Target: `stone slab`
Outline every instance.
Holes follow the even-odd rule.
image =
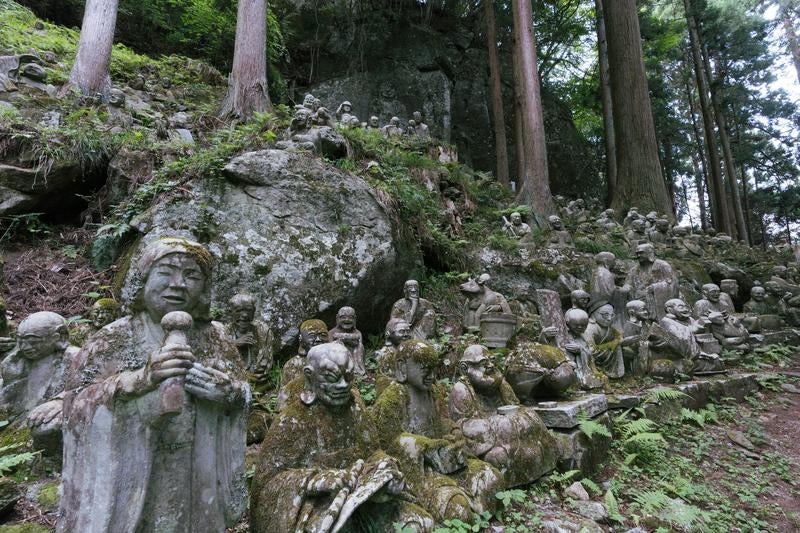
[[[579,470],[585,476],[589,476],[598,470],[607,458],[612,439],[596,434],[589,438],[579,429],[564,430],[554,429],[550,432],[556,439],[559,454],[558,469],[563,472],[571,470]],[[602,413],[593,420],[610,428],[611,424],[611,418],[608,413]]]
[[[757,391],[759,387],[756,374],[740,374],[736,375],[731,375],[710,382],[709,398],[714,401],[719,401],[725,398],[731,398],[739,402],[743,401],[745,397]]]
[[[622,410],[627,409],[632,409],[638,406],[642,400],[642,396],[635,394],[616,394],[616,395],[607,395],[608,407],[609,410],[614,410],[618,409]]]
[[[548,428],[570,429],[578,426],[580,412],[585,412],[591,419],[608,410],[608,401],[605,394],[590,394],[568,401],[559,401],[555,407],[533,407]]]
[[[800,342],[800,336],[796,330],[782,330],[780,331],[773,331],[763,332],[763,345],[784,344],[797,346]]]
[[[709,399],[710,383],[707,381],[694,381],[678,384],[676,388],[687,395],[682,402],[684,407],[696,410],[700,409],[708,403]]]

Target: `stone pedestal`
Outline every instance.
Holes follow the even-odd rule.
[[[534,409],[548,428],[569,429],[577,427],[579,422],[579,417],[582,411],[591,418],[605,412],[608,408],[608,403],[606,395],[602,394],[588,394],[569,401],[549,402],[540,402]]]
[[[583,476],[590,475],[599,469],[607,457],[611,442],[610,438],[595,434],[590,439],[578,428],[569,430],[551,430],[556,440],[559,452],[558,468],[561,472],[572,470],[580,470]],[[610,429],[611,419],[607,412],[595,417],[594,421],[603,424]]]

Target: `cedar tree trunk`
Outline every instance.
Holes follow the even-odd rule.
[[[501,82],[500,62],[497,47],[496,23],[493,0],[483,0],[485,8],[486,24],[486,34],[490,76],[491,106],[495,140],[496,162],[496,176],[499,182],[506,186],[510,185],[508,156]]]
[[[106,96],[111,87],[109,68],[113,43],[118,6],[118,0],[87,0],[84,13],[77,51],[67,84],[62,89],[62,94],[72,87],[76,88],[83,94],[100,94]]]

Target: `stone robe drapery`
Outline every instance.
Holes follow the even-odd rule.
[[[631,287],[630,298],[645,301],[651,316],[661,320],[666,314],[664,304],[669,300],[678,297],[678,280],[674,270],[668,263],[662,260],[657,259],[651,264],[644,267],[637,263],[629,272],[625,283]]]
[[[608,377],[615,378],[620,378],[625,374],[624,361],[621,348],[621,333],[612,327],[604,328],[599,325],[595,322],[590,322],[584,335],[587,341],[592,348],[592,356],[598,369],[604,372]]]
[[[103,328],[88,341],[67,373],[64,406],[64,457],[60,514],[57,531],[61,533],[139,533],[155,531],[161,533],[219,533],[237,522],[247,507],[247,497],[244,473],[245,432],[250,394],[239,354],[220,324],[198,322],[188,333],[188,341],[198,363],[227,372],[233,381],[234,393],[228,404],[206,401],[185,393],[182,412],[171,416],[159,416],[160,388],[141,395],[126,395],[122,387],[122,376],[142,368],[163,343],[161,328],[142,313],[132,317],[125,317]]]
[[[414,309],[412,300],[406,298],[402,298],[394,303],[391,312],[391,318],[399,318],[405,320],[411,327],[412,338],[425,341],[437,336],[436,315],[433,305],[427,300],[419,297],[416,309]]]
[[[77,354],[79,349],[72,345],[62,352],[54,354],[32,361],[22,357],[15,348],[0,364],[0,374],[2,374],[2,389],[0,389],[0,404],[6,411],[6,416],[14,419],[18,418],[23,419],[37,406],[47,401],[60,397],[64,390],[64,369]]]

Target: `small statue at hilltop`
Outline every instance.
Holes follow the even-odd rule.
[[[412,327],[412,337],[421,340],[434,339],[437,335],[436,315],[432,302],[420,297],[419,283],[415,280],[407,280],[404,285],[404,298],[397,300],[394,304],[391,311],[391,318],[403,318]]]
[[[74,342],[78,345],[84,344],[88,337],[114,321],[118,318],[121,311],[121,307],[119,303],[113,299],[109,298],[101,298],[96,300],[90,309],[87,316],[88,322],[79,325],[71,332],[71,336]]]
[[[616,256],[610,252],[600,252],[594,256],[595,265],[590,282],[590,293],[592,301],[598,301],[603,300],[608,302],[613,306],[617,319],[616,326],[621,327],[624,315],[625,305],[628,299],[628,295],[627,291],[616,285],[616,278],[612,270],[616,263]]]
[[[382,128],[382,131],[385,137],[390,138],[402,136],[404,132],[403,131],[400,125],[400,120],[398,116],[393,116],[390,120],[388,125],[387,125]]]
[[[252,295],[241,293],[233,296],[229,301],[230,309],[230,321],[227,327],[228,334],[238,349],[245,367],[252,378],[253,385],[266,385],[269,380],[269,374],[273,364],[273,354],[272,349],[273,335],[268,325],[255,319],[256,311],[256,300]]]
[[[356,327],[356,312],[352,307],[344,306],[337,311],[336,320],[336,327],[332,328],[328,333],[328,342],[340,342],[349,349],[354,361],[354,372],[358,375],[362,376],[366,374],[366,368],[364,358],[364,348],[362,340],[362,334]]]
[[[556,248],[567,248],[573,246],[572,238],[569,232],[565,227],[561,218],[555,215],[551,215],[548,220],[550,227],[548,238],[549,245]]]
[[[530,235],[531,233],[531,228],[528,224],[523,222],[521,214],[517,212],[513,212],[510,216],[510,220],[506,220],[504,216],[504,230],[509,237],[520,240]]]
[[[415,110],[412,115],[415,122],[415,128],[416,135],[420,137],[425,139],[430,138],[430,134],[428,125],[423,122],[423,118],[421,112]]]
[[[677,276],[670,264],[665,261],[656,258],[653,245],[649,243],[637,245],[636,252],[637,263],[629,270],[623,290],[627,291],[633,299],[645,300],[652,317],[661,318],[665,313],[665,302],[678,296],[678,281]]]

